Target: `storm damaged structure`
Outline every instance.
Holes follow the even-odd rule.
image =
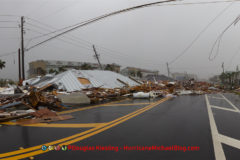
[[[83,89],[96,88],[107,88],[105,89],[121,88],[125,86],[137,86],[141,82],[137,82],[129,78],[117,73],[109,71],[95,70],[77,70],[73,69],[64,72],[57,75],[53,75],[49,74],[40,78],[40,77],[27,80],[23,83],[34,86],[38,88],[40,88],[49,84],[52,84],[56,86],[58,90],[66,91],[68,92],[79,91]]]

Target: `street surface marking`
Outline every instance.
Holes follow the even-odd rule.
[[[223,135],[218,133],[216,125],[212,111],[211,107],[212,108],[214,108],[222,110],[235,112],[240,113],[240,110],[229,100],[223,95],[222,94],[218,94],[220,95],[224,98],[223,99],[227,101],[234,109],[225,108],[225,107],[214,106],[209,104],[209,101],[207,95],[205,95],[208,111],[208,113],[210,121],[210,125],[212,133],[214,148],[216,160],[223,160],[220,158],[226,158],[223,151],[221,151],[219,150],[223,150],[222,147],[221,143],[223,143],[236,148],[239,149],[240,149],[240,141],[236,139]],[[222,155],[225,157],[220,157],[222,156],[218,154],[224,154]],[[218,152],[216,152],[217,149]],[[220,151],[220,153],[219,152]]]
[[[128,106],[141,105],[154,104],[152,103],[129,103],[131,104],[127,103],[129,104],[107,104],[103,106]]]
[[[219,135],[216,125],[213,114],[211,108],[211,106],[208,99],[207,95],[205,95],[206,102],[208,113],[210,124],[210,125],[212,136],[213,143],[214,147],[214,151],[216,160],[226,160],[226,158],[220,141],[219,140]]]
[[[229,111],[234,112],[239,112],[237,111],[236,110],[223,107],[215,106],[211,105],[212,108],[216,108],[217,109]]]
[[[18,122],[4,122],[0,123],[0,124],[11,125],[17,125],[29,127],[47,127],[64,128],[88,128],[101,126],[106,123],[82,123],[78,124],[76,123],[72,124],[68,124],[62,123],[64,124],[48,123],[43,123],[27,124],[21,124],[23,125],[16,123]],[[138,103],[132,104],[132,103],[130,104],[106,104],[103,106],[135,106],[139,105],[154,104],[152,103]],[[88,109],[93,108],[91,107],[85,107]],[[83,109],[85,108],[81,108],[81,110]]]
[[[14,122],[4,122],[0,123],[0,124],[11,125],[18,125]]]
[[[220,94],[233,108],[237,111],[240,112],[240,111],[232,102],[227,99],[224,95]]]
[[[57,112],[58,115],[66,114],[80,111],[91,109],[99,107],[102,107],[108,105],[117,103],[122,102],[130,99],[127,99],[129,98],[121,100],[108,103],[102,104],[97,105],[93,106],[86,107],[74,109],[65,111]]]
[[[236,139],[223,135],[222,136],[220,133],[219,138],[221,141],[221,142],[233,147],[240,149],[240,141]]]
[[[124,116],[110,122],[107,124],[111,124],[111,126],[106,126],[104,130],[104,127],[102,128],[100,128],[102,132],[103,131],[116,125],[123,122],[140,114],[148,110],[165,101],[169,99],[168,97],[157,102],[152,105],[150,105],[146,107],[140,109],[136,111]],[[25,154],[13,157],[8,158],[11,159],[19,159],[23,158],[30,157],[33,155],[41,154],[46,152],[48,151],[37,150],[39,151],[37,151]],[[80,140],[87,138],[98,133],[100,133],[99,131],[94,134],[93,134],[90,132],[100,129],[99,128],[95,129],[92,129],[88,130],[90,134],[89,135],[81,134],[84,135]],[[77,138],[75,139],[78,139],[73,142],[75,142],[79,141],[79,136],[73,135],[74,136],[69,136],[71,137],[76,136]],[[36,148],[37,147],[37,149],[41,149],[39,148],[43,145],[40,145],[40,146],[31,147],[31,148],[35,148],[34,150],[36,150]],[[47,146],[51,145],[55,145],[57,143],[52,143],[50,144],[43,144]],[[28,148],[23,152],[27,152],[31,149],[29,148]],[[63,139],[71,139],[69,140],[73,139],[68,137],[66,138]],[[8,154],[9,157],[9,153],[11,154],[11,152],[9,152],[4,154]],[[66,142],[62,143],[64,144],[59,144],[61,145],[66,144]],[[23,150],[20,150],[20,154],[22,152]],[[57,140],[60,142],[63,140]],[[0,156],[1,157],[2,157],[1,153]],[[72,142],[74,141],[69,141]],[[70,142],[69,144],[71,144]],[[16,152],[15,150],[14,152]],[[5,155],[4,157],[6,157]],[[114,124],[115,123],[117,124]]]
[[[209,98],[219,99],[223,99],[225,98],[217,97],[209,96]]]
[[[29,124],[21,125],[19,126],[35,127],[45,127],[60,128],[85,128],[100,127],[106,124],[107,123],[82,123],[78,124],[78,123],[69,124],[63,123],[64,124],[50,123],[37,123],[33,124]],[[18,123],[14,122],[6,122],[1,124],[12,125],[18,125]]]
[[[51,145],[57,145],[55,144],[66,145],[71,144],[79,141],[92,136],[99,133],[104,131],[115,126],[128,120],[156,106],[166,101],[171,98],[164,98],[154,103],[142,108],[137,110],[122,117],[116,119],[112,121],[107,123],[102,127],[98,127],[91,129],[88,130],[65,138],[44,144],[42,144],[48,146]],[[11,156],[13,156],[15,157],[5,158],[6,159],[20,159],[34,156],[35,155],[36,155],[48,152],[49,151],[43,151],[40,149],[42,145],[37,145],[39,146],[36,146],[20,150],[18,150],[1,154],[0,153],[0,158]],[[23,155],[14,156],[17,154],[21,154]],[[25,152],[29,152],[31,153],[28,153]],[[29,151],[34,151],[32,152]],[[22,153],[27,153],[24,154]]]
[[[107,124],[105,123],[91,123],[75,124],[51,124],[43,123],[39,123],[37,124],[31,124],[25,125],[23,126],[38,127],[46,127],[61,128],[88,128],[97,127],[101,127]]]

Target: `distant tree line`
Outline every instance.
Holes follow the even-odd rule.
[[[221,74],[219,77],[223,85],[225,85],[231,88],[239,86],[240,85],[239,81],[240,83],[239,75],[239,71],[232,71],[230,72],[226,72]]]
[[[7,62],[1,60],[0,58],[0,69],[6,68],[5,67],[5,63]]]

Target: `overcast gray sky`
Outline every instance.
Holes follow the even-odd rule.
[[[214,3],[214,4],[154,6],[113,16],[71,32],[74,37],[69,36],[61,38],[63,41],[56,39],[42,45],[26,52],[26,66],[28,70],[28,62],[41,59],[58,60],[83,61],[96,62],[93,55],[91,44],[95,44],[102,63],[118,63],[124,67],[127,66],[139,67],[149,69],[159,70],[161,74],[166,74],[166,63],[172,60],[183,51],[206,25],[210,23],[229,3]],[[61,28],[87,20],[110,12],[129,7],[150,2],[156,2],[153,0],[54,0],[0,0],[0,51],[0,55],[17,50],[20,44],[20,28],[1,28],[2,27],[17,27],[17,21],[20,22],[20,17],[7,17],[2,15],[9,15],[26,16],[26,24],[25,43],[27,47],[33,45],[44,39],[41,38],[33,40],[30,39],[55,29],[49,27]],[[235,69],[239,63],[240,55],[236,53],[240,45],[240,29],[239,24],[233,27],[224,35],[220,48],[220,53],[214,61],[209,61],[208,56],[212,46],[217,37],[225,27],[231,23],[240,13],[239,9],[240,2],[235,2],[227,11],[210,26],[186,53],[170,66],[171,72],[184,72],[197,74],[201,78],[208,78],[213,75],[221,73],[221,63],[224,62],[225,66],[228,70]],[[1,57],[0,58],[6,62],[6,68],[0,71],[0,77],[17,79],[17,54]],[[192,2],[204,2],[193,0],[185,0],[177,3]],[[213,0],[203,0],[208,2]],[[12,22],[2,22],[4,21],[14,21]],[[40,23],[50,25],[45,26]],[[39,23],[33,20],[41,21]]]

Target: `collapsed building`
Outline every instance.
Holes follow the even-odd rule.
[[[100,70],[80,70],[72,69],[58,74],[48,74],[41,77],[39,76],[23,81],[23,86],[11,86],[0,91],[0,122],[3,122],[18,119],[22,119],[24,120],[18,123],[27,123],[48,122],[65,119],[74,118],[70,115],[65,115],[61,117],[52,111],[56,111],[70,109],[74,106],[80,107],[86,104],[101,103],[115,99],[123,99],[128,97],[137,98],[174,97],[178,95],[195,94],[196,95],[221,91],[211,85],[211,84],[204,82],[187,81],[183,83],[175,81],[157,81],[155,76],[153,81],[147,81],[149,80],[141,81],[137,80],[131,77],[127,77],[116,72]]]
[[[49,74],[43,77],[32,78],[23,82],[25,86],[26,85],[31,85],[40,88],[49,84],[54,84],[56,85],[58,90],[61,90],[69,92],[78,91],[89,88],[105,88],[110,89],[117,88],[121,88],[127,85],[132,87],[133,86],[137,86],[141,82],[134,81],[134,80],[120,74],[113,72],[109,71],[97,70],[77,70],[73,69],[64,72],[57,75],[53,75]]]

